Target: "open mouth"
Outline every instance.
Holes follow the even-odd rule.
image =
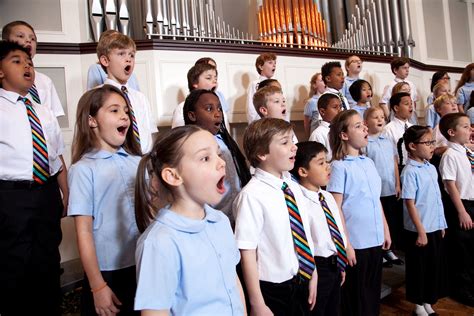
[[[118,131],[120,135],[124,136],[126,133],[128,129],[128,126],[121,126],[117,128],[117,132]]]
[[[292,156],[288,159],[293,163],[295,162],[295,156]]]
[[[283,114],[281,115],[286,115],[287,110],[285,109],[283,109],[281,113]]]
[[[224,179],[225,181],[225,176],[222,176],[218,182],[216,186],[217,188],[217,192],[220,194],[224,194],[226,190],[225,188]]]
[[[31,49],[32,49],[31,45],[26,45],[25,47],[27,51],[31,54]]]
[[[28,80],[29,80],[33,77],[32,76],[30,72],[25,72],[24,74],[24,78]]]
[[[128,65],[124,68],[125,72],[129,73],[131,69],[131,65]]]

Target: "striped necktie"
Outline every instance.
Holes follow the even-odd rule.
[[[466,154],[468,158],[471,165],[471,171],[474,172],[474,152],[467,147],[465,145]]]
[[[32,134],[33,156],[33,180],[39,184],[44,184],[47,180],[49,176],[49,170],[48,151],[47,146],[42,128],[41,123],[34,109],[30,100],[26,98],[19,97],[17,101],[21,101],[25,104],[30,125]]]
[[[128,90],[126,86],[122,86],[121,89],[121,90],[124,94],[129,104],[129,109],[132,122],[133,133],[138,144],[140,144],[140,136],[139,132],[138,125],[134,111],[130,100],[128,94]]]
[[[298,275],[305,280],[310,280],[315,269],[315,262],[309,246],[307,240],[302,220],[294,196],[287,183],[283,181],[282,189],[284,193],[285,200],[289,214],[290,224],[294,245],[298,260],[299,268]]]
[[[33,84],[29,90],[28,92],[29,92],[33,100],[34,101],[38,104],[41,104],[40,98],[35,84]]]
[[[337,95],[339,98],[341,102],[342,109],[344,110],[348,110],[348,108],[344,100],[344,98],[343,94],[339,91],[337,91]]]
[[[319,195],[319,199],[320,203],[325,215],[330,233],[332,239],[335,245],[337,252],[337,265],[340,271],[344,271],[347,265],[348,261],[344,244],[342,237],[331,211],[328,206],[324,196],[320,191]]]

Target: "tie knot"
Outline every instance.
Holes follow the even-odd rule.
[[[325,200],[324,196],[321,192],[317,195],[319,195],[319,199],[320,201],[324,201]]]
[[[121,91],[126,94],[128,93],[128,90],[126,86],[121,86]]]
[[[283,191],[287,190],[288,186],[289,185],[285,182],[284,181],[281,188]]]
[[[28,98],[19,96],[18,99],[18,101],[22,101],[25,105],[30,105],[28,106],[32,105],[31,101]]]

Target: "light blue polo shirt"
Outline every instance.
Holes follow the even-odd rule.
[[[136,174],[140,157],[130,155],[121,148],[116,152],[112,153],[104,150],[88,152],[76,163],[72,165],[68,172],[69,196],[68,216],[84,215],[93,217],[93,235],[100,271],[112,271],[135,265],[134,253],[137,239],[139,235],[135,219],[134,206],[134,191]]]
[[[357,102],[355,101],[350,93],[349,89],[350,87],[355,81],[360,80],[360,78],[353,78],[346,76],[344,80],[344,84],[342,89],[341,91],[346,98],[347,98],[350,108],[354,108],[352,107],[355,106]]]
[[[315,94],[309,99],[305,105],[304,110],[304,114],[306,117],[310,117],[311,124],[310,127],[310,134],[317,128],[320,119],[319,112],[317,105],[320,95]]]
[[[426,161],[422,163],[409,158],[401,174],[402,192],[402,199],[414,199],[418,214],[425,230],[428,233],[447,228],[438,180],[438,175],[435,167]],[[404,229],[414,232],[417,232],[416,228],[410,217],[405,202],[403,206],[404,214]]]
[[[457,104],[462,104],[464,108],[464,112],[466,112],[468,108],[471,94],[474,89],[474,82],[468,82],[458,89],[456,97],[457,97]]]
[[[366,148],[367,155],[374,163],[381,180],[381,197],[396,195],[395,183],[396,185],[395,176],[395,157],[397,153],[391,141],[382,135],[374,136],[368,136],[368,144]]]
[[[348,238],[354,249],[363,249],[382,245],[384,241],[384,234],[382,212],[380,201],[381,187],[381,179],[372,160],[364,156],[347,156],[342,160],[333,161],[330,180],[326,190],[330,192],[343,194],[342,210],[345,220],[348,233]]]
[[[426,111],[425,118],[425,122],[426,126],[430,126],[428,127],[435,128],[439,123],[440,119],[440,115],[436,112],[434,108],[434,104],[430,104],[427,109]]]
[[[206,217],[202,220],[194,220],[180,215],[165,207],[159,211],[157,217],[138,240],[136,253],[137,265],[137,290],[135,300],[135,310],[169,310],[172,315],[243,315],[244,311],[236,281],[236,266],[240,259],[240,255],[228,219],[224,214],[205,205]]]
[[[368,106],[367,105],[363,106],[361,106],[356,103],[356,104],[353,105],[352,104],[351,109],[356,110],[361,117],[362,118],[364,118],[364,114],[365,112],[368,108]]]
[[[226,172],[224,184],[226,190],[222,197],[221,201],[216,205],[212,206],[216,209],[221,211],[228,216],[232,226],[232,228],[235,224],[235,219],[232,210],[232,205],[234,200],[241,190],[241,185],[232,155],[229,149],[225,143],[220,135],[215,135],[215,138],[220,148],[221,152],[221,158],[225,161],[226,165]]]

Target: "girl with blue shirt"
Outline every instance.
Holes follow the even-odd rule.
[[[353,109],[357,111],[362,118],[366,110],[370,107],[370,103],[373,96],[372,88],[369,82],[365,80],[359,79],[352,84],[349,89],[350,94],[355,102],[351,107]]]
[[[318,126],[321,118],[318,109],[317,105],[320,95],[325,92],[326,87],[322,77],[321,73],[316,73],[311,77],[310,84],[310,89],[309,98],[306,103],[304,109],[304,128],[306,137],[308,139],[311,134]]]
[[[106,85],[86,92],[79,101],[77,111],[75,132],[72,150],[72,165],[70,169],[69,180],[70,193],[68,215],[74,218],[80,256],[85,273],[81,303],[81,315],[114,315],[120,311],[120,315],[133,315],[133,302],[136,285],[134,256],[129,255],[134,252],[138,233],[134,215],[134,199],[133,192],[136,174],[141,153],[140,146],[133,134],[132,117],[127,100],[120,90],[110,85]]]
[[[423,126],[412,126],[406,130],[403,136],[405,147],[409,154],[409,158],[401,174],[402,190],[402,198],[404,202],[404,223],[406,247],[406,299],[415,304],[414,315],[430,315],[435,313],[431,305],[436,303],[440,295],[440,275],[443,268],[442,259],[442,241],[447,227],[438,181],[438,176],[435,167],[428,162],[433,157],[435,141],[430,128]]]
[[[245,312],[242,288],[236,273],[236,267],[240,257],[227,215],[208,206],[218,204],[225,192],[225,163],[220,157],[221,151],[213,135],[194,124],[173,129],[159,136],[151,152],[144,157],[140,163],[136,187],[136,203],[135,210],[138,227],[142,234],[137,243],[137,278],[138,282],[135,300],[135,310],[141,310],[143,315],[243,315]],[[170,204],[158,210],[157,204],[171,200]]]
[[[329,136],[329,140],[333,155],[331,178],[326,190],[332,193],[339,207],[342,211],[341,217],[346,231],[347,241],[346,249],[349,265],[346,269],[346,280],[342,290],[342,315],[378,315],[380,307],[381,281],[382,271],[382,249],[389,249],[391,242],[390,235],[380,202],[381,180],[373,161],[365,156],[361,155],[362,148],[367,146],[368,140],[367,128],[359,114],[353,109],[339,113],[332,121]]]
[[[457,98],[458,107],[460,112],[467,112],[470,101],[471,92],[474,91],[474,63],[470,63],[472,64],[467,65],[463,72],[459,81],[454,91],[454,93]]]
[[[236,224],[232,211],[232,204],[235,198],[241,190],[241,188],[247,184],[251,177],[246,161],[237,144],[229,134],[223,122],[223,114],[221,104],[215,92],[209,90],[197,89],[190,92],[184,103],[183,113],[185,124],[188,125],[194,124],[208,131],[213,134],[221,150],[221,156],[226,163],[226,177],[224,183],[226,191],[221,200],[213,207],[224,212],[229,217],[232,227]]]

